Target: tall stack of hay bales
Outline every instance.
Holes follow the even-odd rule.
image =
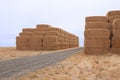
[[[51,26],[50,25],[40,24],[41,25],[37,25],[35,31],[33,32],[31,37],[30,38],[30,43],[29,41],[30,47],[31,49],[29,50],[43,50],[43,39],[45,35],[46,29],[51,28]]]
[[[84,47],[85,54],[103,54],[109,51],[110,47],[110,24],[108,22],[108,18],[104,16],[89,16],[91,17],[86,17],[85,31],[84,34],[85,38],[84,42],[84,46],[85,48]]]
[[[114,53],[120,53],[120,10],[116,10],[118,11],[109,11],[107,14],[108,19],[109,17],[109,23],[112,24],[111,35],[111,44],[112,46],[111,51]]]
[[[46,31],[45,35],[43,39],[43,47],[44,49],[42,50],[59,50],[60,48],[60,43],[61,45],[60,38],[59,40],[61,33],[60,35],[61,30],[58,28],[48,28]]]
[[[113,21],[113,33],[112,42],[112,46],[111,51],[114,53],[120,53],[120,19],[117,19]]]
[[[16,39],[16,49],[21,50],[57,50],[70,48],[79,47],[79,40],[77,36],[75,35],[69,36],[72,34],[67,32],[66,31],[59,28],[56,28],[49,25],[43,24],[39,24],[41,25],[37,25],[36,28],[37,29],[23,29],[23,32],[19,34],[19,35]],[[72,40],[74,41],[69,41]],[[73,44],[75,45],[70,45]],[[22,43],[24,44],[21,44]]]
[[[29,50],[30,49],[29,44],[30,39],[32,32],[36,29],[30,28],[24,28],[20,34],[18,34],[20,35],[16,37],[16,49],[21,50]]]

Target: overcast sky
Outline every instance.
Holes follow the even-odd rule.
[[[15,44],[16,36],[21,32],[22,28],[35,28],[36,24],[49,24],[55,27],[58,27],[75,34],[79,36],[80,40],[80,46],[83,46],[84,36],[84,27],[85,23],[84,23],[86,15],[87,16],[105,16],[108,11],[113,10],[120,10],[120,1],[118,0],[0,0],[0,46],[15,46]]]

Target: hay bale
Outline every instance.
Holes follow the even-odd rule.
[[[85,47],[89,47],[102,48],[109,48],[110,46],[110,40],[108,39],[85,39],[84,41],[84,45]]]
[[[98,38],[109,39],[110,37],[110,31],[106,29],[87,29],[86,31],[85,29],[84,35],[86,39],[89,38]]]
[[[40,29],[44,29],[51,28],[53,27],[47,24],[37,24],[36,26],[38,30]]]
[[[46,31],[45,36],[58,36],[56,35],[60,36],[60,33],[57,31]]]
[[[85,29],[111,29],[111,25],[109,23],[105,22],[87,22],[85,26]]]
[[[32,32],[36,29],[32,28],[23,28],[22,31],[25,32]]]
[[[43,44],[44,48],[46,46],[57,46],[61,43],[57,42],[43,42]]]
[[[32,34],[32,32],[23,32],[18,35],[22,36],[31,36]]]
[[[120,54],[120,48],[113,48],[112,46],[111,51],[111,52],[116,54]]]
[[[108,22],[110,20],[105,16],[89,16],[85,18],[85,22],[87,23],[88,22]]]
[[[56,42],[60,39],[56,36],[46,36],[43,38],[43,42]]]
[[[29,40],[31,42],[41,42],[43,39],[43,37],[41,36],[31,36]]]
[[[113,36],[112,41],[112,47],[115,48],[120,48],[120,37],[118,38],[114,38]]]
[[[49,28],[45,30],[48,31],[56,31],[61,32],[61,29],[59,28]]]
[[[41,42],[29,42],[29,46],[32,47],[33,46],[38,47],[42,47],[43,45],[43,43]]]
[[[120,15],[120,10],[116,10],[114,11],[109,11],[106,16],[108,17],[118,15]]]
[[[113,22],[113,29],[118,30],[120,30],[120,19],[115,19]]]
[[[45,31],[36,31],[32,33],[32,36],[44,36],[45,35]]]
[[[101,54],[105,54],[109,52],[110,48],[96,48],[88,47],[90,48],[85,47],[84,50],[85,54],[91,54],[89,55],[94,54],[100,55]]]
[[[29,43],[24,41],[25,42],[19,42],[21,41],[18,42],[17,40],[16,45],[18,46],[25,47],[29,46]]]
[[[120,15],[113,15],[115,16],[110,16],[109,18],[109,22],[112,23],[113,23],[114,20],[119,19],[120,19]]]
[[[117,30],[113,29],[113,37],[118,38],[120,38],[120,30]]]
[[[16,39],[16,41],[21,42],[29,42],[30,37],[28,36],[17,36]]]

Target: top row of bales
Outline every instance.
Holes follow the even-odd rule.
[[[86,22],[85,27],[85,34],[84,32],[85,39],[84,43],[85,49],[85,53],[88,54],[104,54],[110,51],[110,47],[112,51],[113,52],[120,53],[120,30],[119,32],[120,26],[120,11],[109,11],[106,16],[92,16],[86,17],[85,22]],[[118,37],[115,37],[116,36]]]
[[[16,49],[19,50],[57,50],[71,48],[79,47],[79,38],[75,35],[66,31],[62,29],[53,27],[49,25],[43,24],[39,24],[41,25],[37,25],[36,28],[32,29],[34,28],[24,28],[20,34],[18,34],[20,35],[16,37]]]

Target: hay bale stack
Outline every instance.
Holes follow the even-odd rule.
[[[117,11],[110,11],[105,15],[107,16],[109,20],[109,24],[112,24],[113,24],[114,20],[119,19],[120,19],[120,10],[115,10]],[[112,42],[113,34],[113,30],[114,26],[112,25],[111,26],[111,39],[110,37],[111,41],[111,45],[112,47]]]
[[[109,38],[110,34],[110,31],[106,29],[89,29],[85,30],[85,34],[84,32],[85,36],[84,34],[85,38],[84,44],[85,48],[85,54],[104,54],[109,51],[110,46],[110,42]]]
[[[43,41],[42,43],[43,39],[43,36],[33,35],[35,36],[31,36],[29,42],[30,51],[31,50],[43,50]]]
[[[29,50],[29,42],[30,36],[17,36],[16,39],[16,49],[19,50]]]
[[[84,34],[85,39],[84,42],[84,46],[85,48],[84,47],[85,54],[103,54],[109,51],[110,45],[110,34],[111,24],[108,23],[109,19],[105,16],[88,16],[90,17],[86,17],[85,31]]]
[[[19,50],[30,50],[29,41],[32,34],[32,31],[33,33],[35,29],[33,28],[26,28],[22,29],[22,32],[18,34],[20,35],[16,37],[16,49]]]
[[[61,44],[60,40],[61,36],[60,32],[61,34],[61,29],[57,28],[52,28],[54,27],[46,29],[46,31],[45,35],[43,39],[43,50],[56,50],[61,49],[60,44]]]
[[[58,50],[59,48],[59,43],[60,45],[59,38],[58,36],[51,36],[53,35],[49,36],[46,35],[43,39],[43,50]]]
[[[114,53],[120,53],[120,19],[117,19],[113,21],[113,34],[112,43],[112,47],[111,51]]]
[[[73,35],[71,39],[70,36],[71,33],[65,31],[59,28],[56,28],[49,25],[43,24],[38,24],[37,26],[36,24],[36,29],[29,28],[25,28],[21,31],[24,31],[18,35],[20,36],[16,38],[16,46],[17,48],[15,49],[24,50],[54,50],[65,49],[70,48],[79,47],[79,43],[78,43],[79,41],[77,40],[79,40],[77,36],[74,35],[74,37]],[[74,41],[69,41],[72,40]],[[19,39],[20,37],[20,41]],[[22,43],[24,44],[21,44]],[[71,44],[73,45],[70,45]]]

